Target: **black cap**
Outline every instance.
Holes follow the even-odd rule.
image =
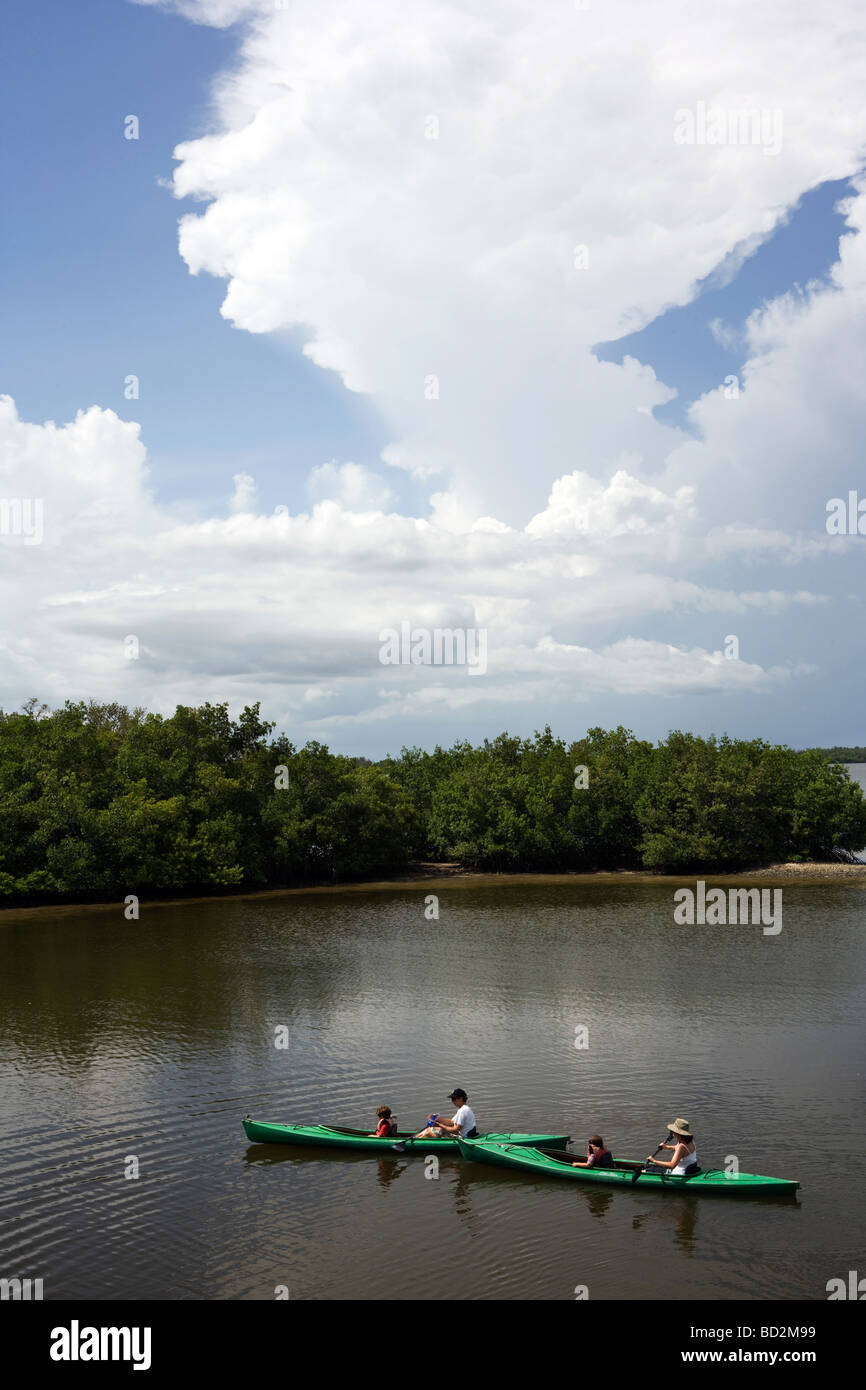
[[[449,1100],[453,1101],[459,1098],[466,1100],[467,1098],[467,1093],[461,1088],[455,1088],[449,1095]]]

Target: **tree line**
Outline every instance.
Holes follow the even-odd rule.
[[[859,763],[866,762],[866,747],[860,746],[837,746],[820,750],[829,760],[850,763]]]
[[[115,704],[70,702],[54,712],[32,700],[20,712],[0,713],[0,903],[112,896],[129,893],[176,893],[348,881],[394,874],[416,860],[458,861],[467,868],[496,871],[562,871],[624,868],[686,873],[730,870],[778,861],[828,859],[836,849],[866,847],[866,801],[843,767],[817,750],[798,751],[764,742],[673,733],[655,746],[624,729],[593,729],[569,744],[546,729],[528,739],[504,734],[475,746],[467,741],[428,752],[415,747],[377,762],[334,753],[317,741],[298,747],[262,718],[258,703],[231,719],[227,704],[178,707],[170,718]]]

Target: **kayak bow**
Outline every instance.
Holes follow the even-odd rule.
[[[695,1175],[676,1175],[669,1172],[642,1172],[643,1165],[636,1161],[620,1160],[611,1168],[576,1168],[572,1166],[574,1156],[569,1152],[555,1151],[548,1145],[526,1145],[518,1147],[507,1142],[491,1142],[490,1135],[473,1140],[457,1140],[462,1157],[491,1165],[518,1169],[535,1176],[550,1176],[597,1184],[662,1188],[706,1195],[791,1195],[800,1187],[797,1181],[744,1173],[734,1177],[719,1169],[699,1170]]]

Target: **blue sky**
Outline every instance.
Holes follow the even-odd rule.
[[[373,408],[302,357],[296,340],[240,333],[218,316],[225,285],[209,276],[191,277],[177,253],[177,222],[184,208],[160,183],[172,175],[174,146],[206,129],[212,81],[237,48],[237,32],[192,25],[179,15],[112,0],[39,0],[31,6],[16,6],[4,20],[5,69],[0,108],[4,131],[3,176],[13,213],[5,224],[2,290],[6,330],[0,341],[0,381],[28,419],[63,421],[93,402],[143,424],[155,485],[165,499],[189,499],[214,508],[230,494],[232,474],[251,465],[272,505],[305,503],[304,480],[311,467],[334,457],[374,462],[387,438]],[[132,112],[140,116],[140,140],[123,139],[123,118]],[[124,399],[124,380],[132,372],[141,379],[138,401]]]
[[[846,73],[794,56],[772,75],[773,25],[753,14],[754,100],[784,100],[790,134],[781,153],[672,149],[665,122],[687,92],[710,100],[719,72],[739,73],[741,41],[733,18],[714,16],[713,63],[701,28],[679,16],[683,84],[635,95],[632,52],[601,14],[570,16],[572,43],[553,0],[491,15],[481,64],[465,65],[460,26],[412,1],[377,0],[367,24],[341,0],[275,13],[261,0],[187,0],[203,24],[151,3],[52,0],[14,9],[4,20],[2,297],[0,391],[14,398],[21,422],[63,424],[94,405],[98,414],[62,440],[82,469],[72,487],[49,434],[15,425],[11,459],[27,447],[64,541],[26,558],[33,587],[8,635],[2,702],[93,694],[168,708],[177,700],[257,698],[292,733],[365,752],[551,724],[567,733],[620,720],[652,738],[675,726],[831,742],[864,738],[848,677],[863,661],[846,649],[861,623],[859,554],[826,552],[822,500],[856,486],[862,403],[855,235],[847,269],[838,267],[842,196],[858,205],[859,140],[846,122]],[[490,626],[496,680],[442,683],[441,673],[383,672],[375,660],[378,629],[403,619]],[[573,79],[587,32],[601,43],[608,91],[602,103]],[[594,228],[592,277],[563,279],[557,260],[584,223]],[[297,524],[291,553],[275,550],[265,520],[279,504],[296,516],[325,496],[325,510]],[[217,27],[230,7],[257,13],[266,42],[243,55],[246,26]],[[718,408],[712,394],[730,372],[749,379],[737,416]],[[146,630],[141,665],[114,668],[117,633]],[[114,541],[72,542],[83,517],[111,515]],[[155,503],[142,490],[140,451],[104,411],[139,424]],[[228,72],[244,76],[243,102],[217,109],[213,82]],[[743,241],[775,218],[780,224],[729,278],[724,273]],[[229,503],[236,473],[255,477],[254,516]],[[744,663],[735,671],[714,658],[728,633],[739,633]],[[173,150],[191,140],[178,174],[199,198],[172,196]],[[665,404],[651,379],[620,365],[631,356],[678,394]],[[419,388],[431,369],[442,375],[442,402],[431,408]],[[638,6],[632,17],[661,47],[665,28]],[[650,323],[638,334],[609,332],[637,308]],[[442,141],[423,142],[428,110],[442,110]],[[549,100],[523,88],[532,71],[546,72]],[[140,117],[141,139],[122,138],[127,114]],[[139,399],[123,398],[127,374],[140,378]],[[178,219],[198,217],[179,250]],[[497,122],[483,115],[492,91]]]
[[[846,226],[838,205],[851,191],[847,180],[830,180],[804,194],[798,205],[790,209],[776,230],[750,253],[729,280],[722,267],[698,286],[696,296],[687,304],[669,308],[644,329],[596,348],[599,359],[620,363],[627,354],[651,364],[659,377],[679,392],[674,399],[658,408],[656,416],[685,426],[688,407],[695,399],[741,369],[745,351],[736,339],[720,342],[709,326],[719,320],[736,334],[750,314],[766,300],[802,288],[814,280],[825,280],[832,265],[838,260],[839,240]]]

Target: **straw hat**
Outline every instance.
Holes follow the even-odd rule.
[[[676,1120],[668,1124],[669,1131],[681,1135],[688,1136],[692,1136],[692,1130],[687,1120],[678,1117]]]

